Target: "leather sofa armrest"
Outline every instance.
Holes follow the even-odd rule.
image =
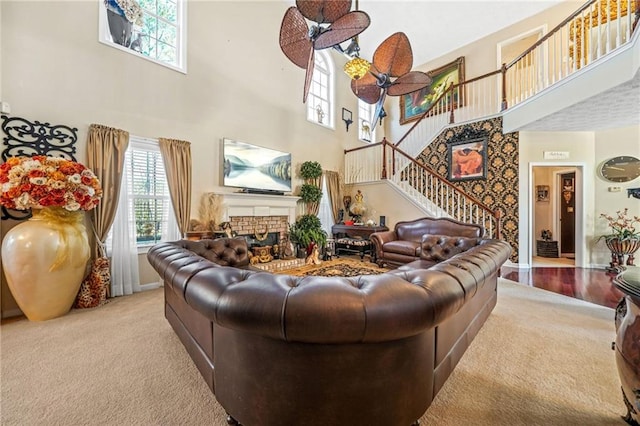
[[[372,242],[374,246],[375,250],[376,256],[379,259],[383,258],[383,245],[388,242],[397,240],[397,235],[395,231],[382,231],[380,232],[375,232],[371,234],[369,238]]]

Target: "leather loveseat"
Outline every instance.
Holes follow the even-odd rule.
[[[422,238],[425,234],[454,236],[474,238],[482,237],[484,231],[483,226],[459,222],[448,218],[439,218],[426,217],[414,220],[397,222],[393,230],[372,233],[369,239],[373,242],[376,253],[377,265],[395,267],[420,259]]]
[[[417,263],[385,274],[354,277],[299,277],[246,270],[249,265],[246,247],[233,240],[222,239],[160,243],[149,250],[148,259],[164,281],[166,317],[219,402],[230,415],[229,424],[258,425],[325,425],[408,426],[421,417],[494,307],[497,296],[496,285],[500,267],[508,258],[511,246],[500,240],[478,240],[465,251],[424,269]]]

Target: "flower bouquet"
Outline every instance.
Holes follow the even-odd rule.
[[[19,210],[34,209],[41,209],[49,207],[60,207],[68,211],[91,210],[97,205],[102,195],[101,185],[94,173],[83,165],[79,163],[61,158],[45,156],[34,156],[32,157],[10,157],[4,164],[0,165],[0,205],[7,208]]]

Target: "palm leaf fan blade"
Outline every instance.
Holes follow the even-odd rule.
[[[332,23],[349,12],[352,4],[351,0],[296,0],[296,5],[304,17],[312,21],[319,23]]]
[[[380,87],[377,84],[377,79],[371,74],[367,73],[361,78],[357,80],[351,80],[351,87],[354,94],[360,99],[365,102],[369,104],[374,104],[380,99],[381,91]]]
[[[397,78],[387,90],[387,94],[391,96],[400,96],[420,90],[427,86],[432,82],[432,78],[425,73],[420,71],[412,71]]]
[[[410,43],[406,35],[402,32],[398,32],[393,34],[380,44],[374,53],[373,60],[373,64],[380,73],[388,75],[392,77],[398,77],[411,71],[413,59]]]
[[[296,7],[290,7],[285,14],[281,25],[279,41],[281,49],[288,59],[301,68],[305,68],[309,61],[309,57],[313,48],[312,43],[308,36],[308,27],[305,20]]]
[[[316,49],[324,49],[339,44],[356,36],[365,30],[370,24],[370,18],[365,12],[355,11],[347,14],[341,17],[337,20],[325,31],[318,36],[313,44]]]

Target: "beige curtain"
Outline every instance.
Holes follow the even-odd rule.
[[[159,145],[166,172],[169,190],[177,222],[182,236],[184,236],[189,229],[191,198],[192,176],[192,162],[190,148],[190,142],[163,138],[159,138]]]
[[[88,159],[87,166],[94,172],[101,183],[103,191],[103,196],[100,203],[91,212],[91,219],[96,239],[92,249],[92,258],[96,259],[106,256],[104,245],[108,232],[112,225],[118,204],[125,153],[129,142],[129,132],[97,124],[91,124],[88,133],[87,147]]]
[[[326,184],[329,196],[330,203],[334,218],[334,223],[337,223],[338,219],[339,211],[342,205],[342,201],[340,188],[340,184],[339,173],[334,171],[324,171],[324,177]]]

